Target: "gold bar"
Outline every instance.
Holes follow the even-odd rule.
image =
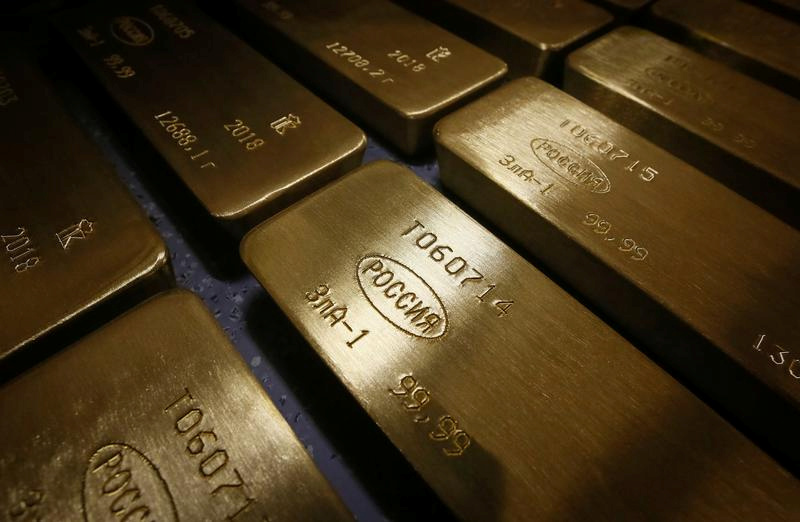
[[[242,242],[242,257],[255,276],[389,438],[457,516],[470,520],[667,520],[678,509],[685,520],[723,520],[737,513],[757,513],[766,520],[790,520],[800,509],[800,483],[564,291],[407,169],[387,161],[364,166],[251,231]]]
[[[432,146],[431,131],[434,123],[446,113],[484,92],[505,75],[506,65],[498,59],[431,23],[386,0],[347,0],[332,2],[325,0],[301,0],[292,2],[239,0],[241,22],[246,30],[285,66],[315,88],[367,122],[375,130],[406,154],[414,154]]]
[[[799,465],[800,413],[800,233],[634,133],[551,86],[531,78],[514,82],[441,121],[435,132],[442,182],[545,264],[667,366],[795,466]]]
[[[18,39],[0,34],[0,193],[4,199],[0,207],[0,285],[4,303],[0,308],[0,366],[4,367],[20,357],[36,359],[44,354],[44,348],[30,346],[54,335],[69,337],[112,316],[129,304],[171,284],[172,278],[166,246],[147,218],[119,180],[113,170],[62,107]]]
[[[0,460],[0,493],[3,499],[3,515],[9,520],[132,520],[185,521],[348,520],[348,514],[291,430],[197,296],[178,289],[152,299],[0,389],[0,438],[3,442],[3,456]]]
[[[800,98],[800,25],[738,0],[660,0],[651,7],[651,25],[672,38],[691,46],[711,58],[721,61],[738,70],[795,96]]]
[[[405,2],[414,10],[502,59],[508,64],[509,76],[514,77],[529,75],[558,79],[562,71],[563,59],[569,51],[587,40],[613,21],[613,17],[602,9],[581,0],[562,0],[555,2],[536,0],[513,1],[469,0],[449,0],[433,2],[422,0]]]
[[[359,164],[366,145],[364,133],[275,66],[187,2],[169,1],[157,3],[131,2],[105,2],[58,15],[55,24],[106,89],[211,214],[226,223],[254,224]]]
[[[630,27],[623,27],[572,53],[567,59],[565,75],[565,90],[701,170],[796,227],[800,227],[800,173],[795,167],[800,161],[800,136],[794,130],[800,118],[800,101],[762,84],[674,43],[646,31]]]

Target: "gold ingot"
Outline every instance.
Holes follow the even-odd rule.
[[[795,167],[800,161],[800,135],[793,130],[800,118],[800,101],[650,32],[630,27],[623,27],[598,39],[568,56],[565,74],[565,90],[571,94],[701,170],[796,227],[800,227],[800,172]]]
[[[723,62],[760,81],[770,84],[800,98],[800,25],[741,1],[735,0],[660,0],[651,7],[652,25],[671,37],[692,46],[709,57]]]
[[[264,46],[266,52],[309,84],[363,120],[406,154],[414,154],[432,145],[431,132],[434,123],[446,113],[484,92],[504,76],[507,66],[500,60],[433,24],[386,0],[347,0],[332,2],[325,0],[302,0],[289,3],[239,0],[242,25]]]
[[[558,79],[562,71],[563,59],[568,52],[588,39],[613,21],[613,17],[601,8],[581,0],[564,0],[557,2],[534,0],[512,1],[472,0],[450,0],[434,2],[420,0],[405,2],[422,14],[473,43],[501,58],[508,64],[509,76],[517,77],[525,75]]]
[[[172,278],[166,246],[147,218],[117,177],[115,172],[57,101],[45,79],[14,37],[0,37],[0,192],[4,200],[0,208],[0,286],[3,302],[0,306],[0,362],[4,366],[13,360],[35,359],[44,354],[44,350],[29,345],[58,336],[60,342],[116,314],[127,306],[171,284]]]
[[[386,161],[364,166],[251,231],[242,242],[242,258],[268,292],[372,418],[457,516],[470,520],[640,520],[647,519],[722,520],[753,512],[767,520],[791,520],[800,510],[800,483],[558,286],[408,170]],[[523,230],[532,229],[524,219],[516,224]]]
[[[161,522],[199,520],[261,521],[265,520],[328,521],[349,519],[347,512],[294,434],[200,300],[188,291],[176,290],[155,297],[28,372],[0,389],[0,438],[4,448],[0,461],[0,493],[3,499],[3,515],[10,520],[157,520]]]
[[[213,217],[245,228],[276,212],[360,163],[366,143],[363,132],[271,63],[189,3],[171,0],[155,4],[108,2],[59,14],[54,23],[110,94]]]
[[[532,78],[516,81],[441,121],[436,130],[442,182],[525,248],[633,337],[660,361],[749,428],[796,467],[800,462],[798,449],[800,400],[800,233],[674,157],[554,87]]]

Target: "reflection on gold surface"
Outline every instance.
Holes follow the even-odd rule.
[[[800,92],[800,26],[793,22],[763,10],[763,5],[759,6],[736,0],[699,0],[688,2],[680,0],[661,0],[653,4],[651,11],[651,22],[653,26],[674,38],[694,47],[711,58],[722,61],[760,81],[768,83],[798,97]],[[800,5],[796,3],[793,9],[797,10]]]
[[[276,520],[319,521],[348,520],[348,514],[266,394],[198,298],[185,291],[173,291],[155,297],[0,389],[0,439],[4,443],[0,463],[0,493],[3,499],[3,515],[11,520],[234,520],[251,521]]]
[[[3,297],[0,313],[0,362],[33,354],[22,349],[78,317],[104,310],[110,312],[170,284],[171,277],[165,245],[141,210],[94,147],[57,102],[41,74],[21,49],[19,40],[4,36],[0,41],[0,102],[0,192],[4,195],[0,208],[0,287]]]
[[[800,117],[800,101],[695,53],[680,45],[643,30],[624,26],[573,52],[568,58],[565,76],[566,91],[686,161],[797,228],[800,227],[800,174],[794,166],[800,161],[800,137],[792,130]]]
[[[800,424],[786,422],[797,417],[800,410],[800,329],[800,233],[622,126],[553,87],[531,78],[518,80],[443,120],[436,128],[442,182],[526,248],[626,330],[632,332],[665,363],[779,449],[790,464],[800,462],[795,442]],[[752,346],[762,333],[772,340],[762,347]],[[604,192],[593,191],[602,172]],[[774,342],[787,350],[780,356]]]
[[[242,242],[242,258],[274,299],[383,431],[456,514],[468,520],[614,520],[727,518],[754,511],[777,520],[790,520],[799,508],[797,482],[736,431],[545,276],[406,169],[387,162],[369,164],[254,229]],[[557,180],[561,200],[578,199],[579,187]],[[527,161],[535,161],[528,139],[508,150]],[[531,221],[520,219],[516,224],[531,231]],[[508,173],[508,178],[540,187]],[[631,175],[631,183],[647,184]],[[501,150],[485,151],[492,157]]]
[[[386,0],[329,2],[324,0],[306,0],[291,2],[263,2],[255,0],[238,1],[244,28],[286,67],[344,107],[365,120],[404,153],[412,154],[431,146],[430,130],[437,119],[498,81],[507,71],[503,62],[431,23]]]
[[[366,145],[365,134],[298,83],[189,3],[169,0],[149,7],[141,2],[118,2],[97,4],[60,15],[55,24],[115,100],[209,212],[221,221],[247,225],[256,223],[359,164]]]
[[[405,4],[469,41],[501,58],[508,64],[510,77],[529,75],[557,79],[561,76],[562,61],[567,51],[589,38],[613,21],[611,14],[596,6],[582,0],[561,0],[557,1],[523,0],[500,2],[489,0],[451,0],[432,2],[421,0],[405,0]]]

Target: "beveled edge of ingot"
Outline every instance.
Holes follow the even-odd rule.
[[[147,218],[144,212],[132,198],[125,187],[121,186],[125,192],[124,196],[130,199],[132,204],[136,206],[141,218],[143,236],[141,242],[143,246],[137,256],[129,258],[127,266],[122,267],[120,276],[104,291],[87,300],[56,322],[46,325],[26,338],[21,340],[15,345],[0,352],[0,367],[4,367],[10,359],[19,357],[31,349],[36,350],[35,345],[46,340],[50,336],[57,333],[63,327],[80,320],[83,316],[97,312],[97,308],[129,292],[135,293],[140,289],[143,295],[135,295],[130,297],[138,301],[131,306],[137,307],[142,300],[147,300],[161,291],[174,287],[175,283],[171,259],[166,243]],[[0,382],[2,382],[4,372],[0,372]],[[115,176],[113,181],[118,182]]]
[[[336,144],[337,148],[343,149],[336,157],[319,165],[314,169],[297,178],[290,183],[266,193],[260,197],[242,205],[233,205],[227,204],[212,206],[206,201],[202,200],[191,188],[187,187],[214,218],[229,224],[237,224],[249,228],[296,202],[306,195],[318,189],[360,165],[367,148],[367,137],[363,130],[333,108],[332,110],[352,128],[346,137],[337,137]]]

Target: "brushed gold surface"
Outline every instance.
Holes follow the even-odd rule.
[[[277,211],[335,177],[359,165],[367,142],[361,131],[294,80],[187,2],[168,1],[159,3],[133,2],[106,2],[57,15],[55,24],[111,95],[211,214],[222,221],[252,224]]]
[[[613,18],[609,13],[598,7],[581,0],[521,0],[494,1],[490,0],[450,0],[433,2],[421,0],[407,3],[410,7],[462,37],[501,58],[508,64],[509,77],[532,75],[539,77],[557,78],[561,75],[563,59],[569,51],[612,22]]]
[[[671,37],[682,41],[712,58],[722,61],[762,82],[768,83],[800,98],[800,25],[739,0],[659,0],[650,8],[653,26],[662,30]]]
[[[504,76],[507,67],[502,61],[433,24],[386,0],[346,0],[335,2],[324,0],[302,0],[291,2],[240,0],[241,22],[254,38],[264,44],[266,52],[311,85],[366,122],[403,152],[413,154],[431,146],[431,131],[434,123],[446,113],[486,90]]]
[[[0,442],[0,492],[3,520],[142,520],[175,521],[226,520],[243,521],[288,520],[347,520],[348,514],[279,413],[200,300],[188,291],[176,290],[155,297],[0,389]]]
[[[565,90],[730,187],[796,227],[800,227],[800,173],[795,167],[800,161],[800,135],[793,130],[800,118],[800,101],[652,33],[631,27],[624,27],[602,37],[569,55],[565,73]]]
[[[765,520],[794,520],[800,512],[800,483],[565,292],[407,169],[385,161],[364,166],[251,231],[242,242],[243,259],[272,297],[401,452],[459,517],[471,520],[719,520],[760,517]]]
[[[102,309],[117,308],[169,285],[172,279],[166,246],[147,218],[117,178],[116,173],[59,104],[45,79],[15,37],[0,35],[0,195],[0,288],[3,302],[0,307],[0,363],[5,363],[12,356],[23,356],[24,348],[67,323]]]
[[[800,233],[676,158],[552,86],[531,78],[518,80],[442,120],[436,130],[441,176],[444,184],[501,228],[643,344],[664,363],[764,439],[794,465],[800,463],[797,442],[800,432],[800,263]]]

